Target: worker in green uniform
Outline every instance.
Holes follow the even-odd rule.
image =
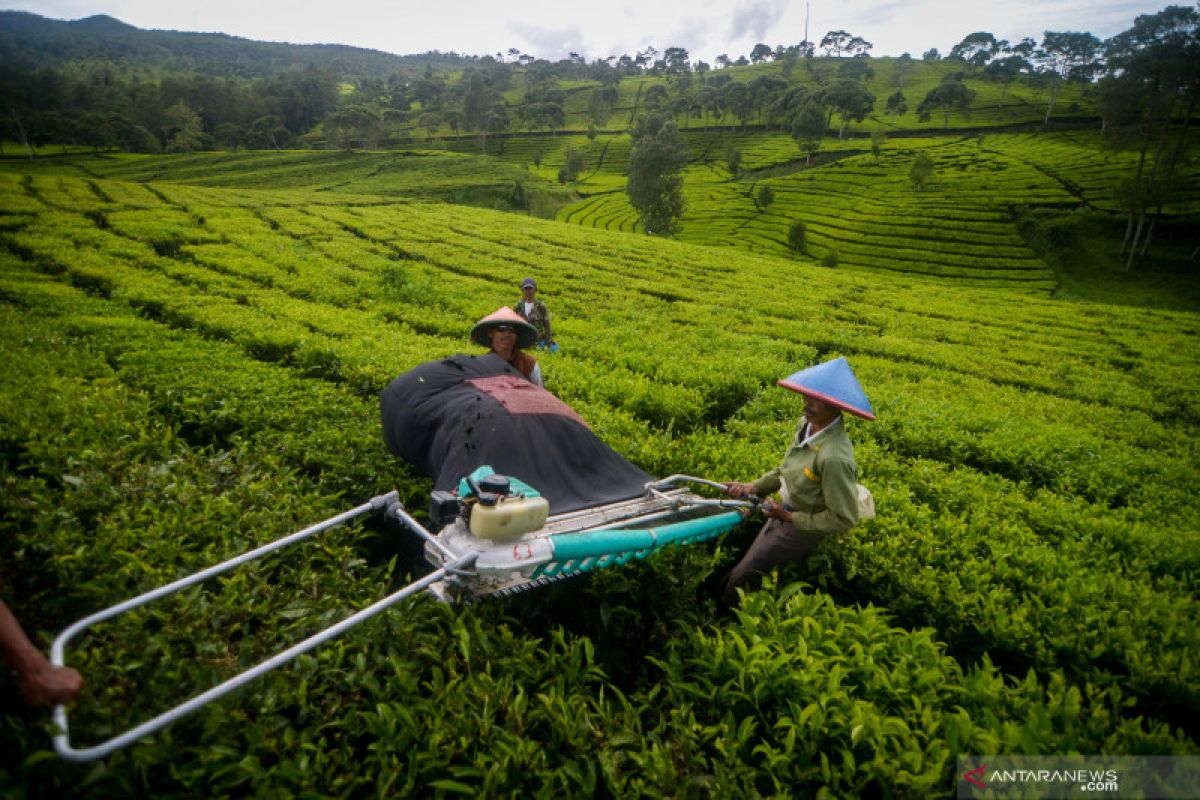
[[[803,562],[826,536],[842,533],[858,523],[860,498],[854,450],[843,421],[843,410],[873,421],[875,414],[844,357],[793,374],[777,384],[804,395],[803,418],[780,465],[753,482],[727,482],[725,491],[733,498],[752,496],[764,497],[779,492],[781,502],[765,501],[759,508],[768,519],[741,560],[734,566],[724,581],[722,601],[730,606],[737,602],[737,589],[756,589],[765,573],[780,565]]]

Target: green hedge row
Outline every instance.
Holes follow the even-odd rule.
[[[654,587],[675,593],[673,610],[703,622],[703,611],[678,605],[688,594],[671,583],[695,584],[704,551],[680,551],[674,558],[598,577],[559,598],[542,598],[543,615],[581,590],[625,621],[636,607],[641,630],[667,624],[665,646],[641,677],[614,684],[593,648],[624,639],[601,624],[591,636],[520,621],[495,604],[453,609],[421,601],[388,614],[233,697],[95,767],[60,766],[35,753],[48,740],[29,714],[9,727],[0,783],[15,796],[44,796],[71,787],[90,796],[187,794],[196,784],[219,796],[257,790],[350,795],[364,792],[534,794],[598,792],[663,796],[680,791],[768,793],[787,790],[921,792],[948,785],[958,748],[1004,752],[1114,746],[1183,753],[1189,746],[1160,726],[1120,720],[1119,693],[1071,688],[1059,680],[1010,683],[988,665],[962,672],[925,633],[896,630],[878,612],[838,608],[821,595],[761,592],[732,621],[718,628],[680,626],[658,604],[635,602]],[[5,385],[5,431],[19,434],[17,465],[6,468],[6,508],[25,508],[15,542],[40,549],[45,572],[21,571],[35,582],[18,608],[32,611],[35,630],[240,549],[337,509],[347,490],[335,477],[363,478],[382,464],[355,466],[357,437],[374,438],[368,421],[346,422],[347,448],[328,438],[355,400],[241,356],[240,351],[136,318],[130,309],[28,273],[3,280],[6,344],[24,373],[42,376],[42,384]],[[78,655],[90,692],[72,712],[76,741],[105,734],[218,679],[376,596],[384,578],[343,534],[165,605],[93,639]],[[314,474],[306,457],[336,460]]]
[[[20,375],[47,375],[50,401],[14,376],[5,391],[6,506],[31,554],[14,576],[27,583],[34,629],[43,633],[144,583],[315,519],[399,482],[417,506],[424,486],[381,451],[373,393],[410,365],[464,349],[473,320],[514,299],[519,278],[535,274],[555,314],[563,352],[543,359],[548,381],[619,452],[654,474],[689,473],[722,480],[751,478],[773,467],[793,431],[800,404],[773,381],[812,362],[847,354],[881,415],[876,425],[851,421],[863,480],[875,490],[880,517],[782,577],[817,580],[846,606],[879,603],[910,631],[870,624],[867,639],[901,642],[871,651],[865,669],[928,671],[933,700],[969,684],[987,698],[961,714],[945,699],[928,722],[918,708],[894,713],[874,671],[865,700],[830,686],[826,707],[841,709],[811,734],[830,763],[786,740],[821,709],[773,704],[759,719],[732,693],[726,705],[691,703],[729,680],[688,660],[734,658],[713,641],[747,636],[748,619],[717,620],[693,592],[706,574],[728,562],[731,543],[687,550],[529,598],[516,608],[399,612],[263,687],[262,712],[237,704],[185,724],[89,777],[98,796],[210,780],[218,793],[244,792],[264,779],[301,791],[355,794],[399,786],[411,791],[535,792],[530,784],[662,795],[683,783],[730,793],[772,793],[776,781],[841,793],[918,793],[951,775],[946,753],[1003,743],[1014,752],[1053,752],[1077,741],[1082,751],[1189,751],[1193,697],[1195,488],[1196,358],[1187,346],[1192,315],[1129,310],[808,267],[801,263],[463,209],[403,201],[338,207],[327,195],[161,186],[162,226],[141,206],[121,206],[108,180],[41,179],[3,183],[19,211],[4,219],[0,303]],[[96,644],[88,669],[141,660],[132,676],[105,678],[110,706],[125,707],[163,652],[191,654],[187,675],[153,679],[198,686],[270,647],[273,628],[242,613],[261,605],[295,634],[379,591],[392,577],[389,548],[373,524],[304,562],[278,564],[218,586],[231,602],[198,593],[143,621],[153,630],[144,658],[123,630]],[[871,613],[777,588],[749,601],[814,625],[813,648],[855,640],[838,619],[866,625]],[[50,773],[49,761],[2,762],[18,790]],[[96,534],[113,555],[96,563],[120,585],[93,581],[83,561]],[[96,431],[70,416],[72,396],[95,391]],[[34,607],[51,585],[84,587],[41,618]],[[46,741],[29,713],[11,738],[18,752]],[[770,670],[744,691],[808,693]],[[233,643],[188,641],[209,619],[235,632]],[[807,641],[781,632],[755,653],[789,652]],[[548,698],[495,716],[522,688]],[[668,694],[662,675],[695,672],[695,685]],[[555,675],[570,663],[592,676],[559,688]],[[168,236],[200,241],[160,253],[151,243]],[[842,719],[857,712],[864,726],[847,740]],[[381,746],[378,731],[396,731],[405,747]],[[1176,622],[1169,636],[1150,635],[1164,615]],[[133,225],[124,231],[100,225],[96,213]],[[905,775],[885,768],[887,759],[914,765]],[[824,675],[836,664],[824,655],[811,668]],[[223,732],[221,712],[245,723]],[[527,665],[530,652],[553,666]]]

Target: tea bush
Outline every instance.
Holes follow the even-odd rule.
[[[917,229],[927,211],[960,235],[922,251],[948,268],[990,253],[1016,271],[1023,254],[997,210],[933,204],[885,219],[830,271],[786,258],[620,234],[366,192],[344,194],[318,171],[355,160],[291,155],[255,163],[244,185],[203,158],[114,159],[84,178],[67,176],[68,163],[0,175],[0,340],[10,367],[0,377],[3,505],[0,571],[7,599],[42,645],[74,618],[395,489],[420,516],[430,482],[388,456],[381,442],[376,394],[400,371],[455,352],[479,352],[465,337],[476,319],[515,299],[518,280],[536,274],[564,350],[540,356],[548,383],[609,445],[649,472],[747,480],[773,468],[794,431],[800,403],[774,381],[812,363],[845,354],[875,404],[878,422],[848,421],[863,481],[875,492],[878,514],[720,617],[704,586],[755,533],[751,522],[718,543],[683,549],[503,602],[446,608],[424,598],[405,603],[228,698],[96,765],[61,764],[50,752],[45,715],[23,707],[5,682],[0,791],[15,797],[230,794],[639,796],[803,794],[920,796],[948,793],[958,753],[1195,753],[1197,697],[1197,426],[1200,420],[1194,314],[1078,304],[999,287],[993,267],[981,288],[851,268],[857,258]],[[375,600],[422,569],[418,541],[372,518],[105,626],[70,650],[89,687],[71,714],[74,741],[95,743]],[[808,221],[810,236],[834,237],[835,200],[825,222]],[[790,201],[780,176],[770,213]]]

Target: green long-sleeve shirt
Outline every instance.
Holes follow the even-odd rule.
[[[787,487],[787,503],[793,508],[793,525],[797,531],[811,531],[824,534],[840,533],[854,526],[858,520],[857,493],[857,472],[852,445],[840,417],[806,442],[803,438],[807,428],[807,421],[801,420],[794,438],[780,466],[755,481],[756,492],[760,497],[780,490],[781,483]]]

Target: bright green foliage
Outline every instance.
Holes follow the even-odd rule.
[[[824,139],[821,160],[807,169],[790,136],[781,133],[681,134],[689,155],[683,188],[685,207],[678,238],[695,243],[733,247],[765,254],[790,255],[787,228],[797,216],[807,220],[814,258],[824,249],[839,250],[841,268],[937,276],[963,284],[1017,287],[1040,293],[1055,290],[1057,278],[1021,236],[1012,210],[1022,207],[1117,209],[1112,188],[1136,166],[1137,152],[1113,152],[1098,133],[994,134],[981,138],[892,138],[877,158],[866,154],[863,141]],[[638,231],[638,214],[624,194],[629,163],[630,136],[563,136],[507,139],[503,157],[482,157],[472,141],[461,141],[462,153],[428,150],[375,153],[310,152],[209,154],[152,159],[143,157],[79,157],[37,161],[25,168],[34,173],[91,177],[94,186],[82,185],[81,203],[93,201],[97,179],[176,181],[223,187],[236,192],[239,186],[271,190],[311,187],[324,193],[353,192],[363,204],[377,197],[408,197],[518,210],[608,230]],[[1195,213],[1200,197],[1195,164],[1181,161],[1179,191],[1163,210],[1169,220]],[[909,183],[908,170],[917,152],[927,152],[940,167],[919,193]],[[141,205],[158,200],[145,187],[112,183],[109,198]],[[585,153],[586,167],[569,189],[556,181],[572,150]],[[755,192],[770,185],[776,199],[764,214],[755,203]],[[730,146],[743,154],[737,179],[727,170]]]
[[[35,171],[46,169],[54,173],[138,182],[155,181],[165,178],[194,185],[227,187],[234,191],[246,188],[271,191],[303,188],[329,192],[340,191],[363,197],[408,197],[506,209],[513,208],[512,196],[515,185],[523,184],[526,192],[557,196],[565,193],[554,180],[553,169],[540,176],[507,161],[479,155],[473,143],[467,142],[462,154],[437,150],[408,150],[385,153],[358,153],[285,151],[273,153],[198,153],[190,156],[178,155],[156,160],[139,155],[108,158],[85,157],[75,161],[37,162],[29,168]],[[131,191],[148,192],[144,187],[131,187]]]
[[[719,544],[677,550],[515,600],[449,608],[418,598],[97,767],[62,764],[49,754],[44,720],[1,685],[0,794],[11,797],[248,795],[717,796],[935,796],[950,793],[958,753],[1193,753],[1197,748],[1200,542],[1200,362],[1196,314],[1067,302],[1002,285],[979,269],[1041,271],[1001,207],[1018,197],[1073,198],[1018,156],[1079,176],[1100,159],[1055,160],[1056,139],[995,134],[985,142],[940,143],[938,176],[918,197],[906,183],[907,163],[930,142],[893,139],[878,161],[866,153],[823,168],[756,179],[774,191],[758,253],[622,234],[404,197],[406,165],[427,155],[335,154],[79,159],[0,172],[0,445],[0,587],[39,642],[86,613],[397,488],[419,516],[430,483],[387,455],[380,440],[377,392],[410,366],[457,352],[477,352],[466,331],[536,272],[564,351],[541,359],[549,388],[575,408],[608,444],[649,472],[748,480],[775,466],[800,414],[797,397],[773,385],[782,374],[839,355],[848,356],[880,419],[846,421],[879,514],[746,599],[736,616],[718,617],[696,588],[755,532],[752,522]],[[419,547],[377,519],[318,539],[99,631],[68,654],[89,682],[72,715],[72,739],[86,745],[192,694],[376,599],[420,566]],[[711,222],[753,206],[729,181],[721,145],[693,169],[714,197],[684,218]],[[812,253],[839,252],[839,269],[825,271],[786,253],[786,227],[803,217]],[[773,142],[739,139],[748,170],[772,163]],[[930,281],[936,267],[961,281]]]
[[[1019,157],[1058,179],[1073,193],[1079,195],[1087,204],[1103,210],[1118,210],[1113,191],[1121,179],[1134,173],[1138,156],[1137,150],[1113,152],[1110,141],[1094,132],[1077,132],[1050,136],[989,134],[985,148]],[[1200,209],[1200,166],[1193,157],[1190,162],[1179,165],[1178,192],[1165,204],[1165,211],[1172,215],[1196,214]]]

